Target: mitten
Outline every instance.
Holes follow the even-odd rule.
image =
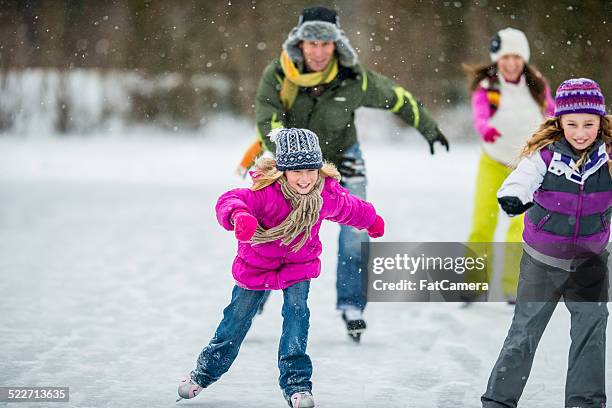
[[[495,142],[497,138],[501,137],[501,133],[495,128],[489,128],[483,136],[483,140],[487,143],[491,143]]]
[[[245,210],[237,210],[233,212],[231,219],[234,226],[234,230],[236,238],[240,241],[249,241],[253,236],[257,228],[258,223],[256,218]]]
[[[384,220],[378,214],[373,224],[369,227],[367,229],[368,235],[373,238],[378,238],[383,236],[384,234]]]
[[[532,206],[533,206],[533,202],[529,202],[524,205],[518,197],[511,196],[499,197],[498,201],[503,210],[509,215],[512,216],[518,215],[523,213]]]

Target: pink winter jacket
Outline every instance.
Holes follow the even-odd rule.
[[[493,115],[487,95],[487,89],[481,86],[479,86],[472,94],[471,99],[473,124],[480,137],[484,139],[485,135],[490,131],[491,127],[489,121]],[[545,88],[546,107],[545,114],[549,117],[553,117],[555,108],[554,101],[552,97],[550,87],[546,83]],[[499,98],[503,98],[502,94]]]
[[[301,239],[302,235],[298,236],[289,246],[282,245],[281,240],[260,244],[253,244],[246,242],[239,242],[237,255],[233,263],[232,272],[238,286],[253,290],[278,290],[286,288],[298,282],[318,277],[321,269],[319,257],[322,251],[322,245],[318,237],[321,224],[324,219],[361,229],[369,228],[375,222],[376,214],[373,205],[352,195],[333,178],[327,177],[322,191],[323,203],[319,218],[312,229],[310,239],[296,252],[292,252],[291,247]],[[226,192],[217,200],[216,211],[218,222],[227,230],[233,230],[230,218],[235,210],[244,209],[254,216],[265,230],[280,224],[292,210],[290,202],[284,197],[278,182],[264,188],[256,191],[248,189],[236,189]]]

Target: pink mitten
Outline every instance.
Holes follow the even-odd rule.
[[[501,137],[501,133],[495,128],[489,128],[486,132],[483,137],[482,137],[485,142],[490,143],[494,143],[497,138]]]
[[[378,238],[383,236],[384,234],[384,220],[378,214],[373,224],[367,229],[368,235],[373,238]]]
[[[249,241],[254,235],[257,228],[258,223],[256,218],[245,210],[236,210],[232,215],[232,221],[234,225],[234,229],[236,238],[240,241]]]

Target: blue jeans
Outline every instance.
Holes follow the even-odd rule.
[[[362,271],[361,242],[369,242],[369,237],[365,231],[360,231],[352,227],[341,225],[339,237],[339,246],[337,270],[337,308],[342,309],[347,306],[354,306],[362,310],[366,308],[366,299],[365,288],[362,284],[362,279],[367,278],[366,271]],[[339,169],[342,176],[341,183],[351,194],[365,200],[367,180],[362,154],[359,144],[357,143],[345,150]]]
[[[310,281],[301,281],[283,290],[284,301],[282,311],[283,321],[282,332],[278,349],[279,385],[285,395],[289,396],[296,392],[303,391],[311,391],[312,362],[306,352],[308,336],[310,311],[307,305]],[[223,310],[223,318],[210,342],[201,352],[197,361],[197,366],[191,378],[204,388],[216,381],[229,369],[236,357],[246,334],[251,326],[252,320],[266,292],[249,290],[234,286],[230,304]]]

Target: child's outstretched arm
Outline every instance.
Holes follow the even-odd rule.
[[[497,193],[498,202],[506,214],[512,217],[516,215],[521,214],[533,205],[533,194],[540,186],[547,171],[547,167],[539,152],[535,152],[534,154],[521,160],[517,167],[506,179]]]
[[[326,187],[330,192],[335,208],[331,215],[326,218],[331,221],[361,229],[366,229],[371,237],[376,238],[383,236],[384,232],[384,221],[376,212],[372,204],[350,194],[348,190],[340,186],[338,182],[333,179]]]
[[[235,230],[236,237],[241,240],[247,240],[251,238],[257,226],[257,221],[254,215],[258,214],[262,204],[262,197],[263,191],[259,190],[254,192],[249,189],[235,189],[227,192],[220,196],[215,207],[218,221],[221,226],[227,230]]]

